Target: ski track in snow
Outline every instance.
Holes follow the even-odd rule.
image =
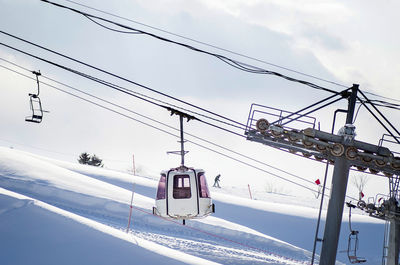
[[[218,211],[217,205],[217,214],[206,219],[188,220],[186,226],[182,226],[178,221],[173,222],[151,215],[151,207],[154,202],[153,198],[157,183],[153,180],[135,176],[135,182],[134,207],[130,235],[153,242],[159,245],[208,260],[224,264],[310,264],[311,253],[305,250],[259,232],[258,228],[264,231],[270,221],[268,217],[275,215],[283,221],[280,211],[267,213],[282,206],[271,203],[267,204],[261,201],[250,201],[245,199],[223,194],[216,196],[219,205],[224,205],[224,211]],[[132,176],[118,172],[68,163],[40,157],[22,152],[0,148],[0,187],[44,202],[66,211],[114,228],[120,231],[125,231],[128,220],[130,198],[132,187]],[[300,219],[293,214],[293,220],[309,220],[313,222],[313,209],[300,206]],[[15,209],[23,208],[30,201],[20,201],[0,211],[0,216]],[[263,222],[257,221],[259,213],[266,217],[264,226],[260,226]],[[240,209],[242,217],[232,215]],[[283,230],[279,227],[278,232],[275,237],[282,235]],[[372,227],[376,222],[367,223],[365,224]],[[363,221],[367,218],[357,217]],[[298,243],[305,242],[299,238]],[[246,217],[246,213],[253,214]],[[294,236],[288,232],[288,236]],[[264,210],[266,204],[268,209]],[[273,225],[282,225],[278,223]]]

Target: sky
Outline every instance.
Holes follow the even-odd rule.
[[[376,2],[372,1],[289,1],[245,1],[241,0],[213,1],[154,0],[84,1],[85,5],[117,15],[131,21],[102,13],[65,0],[54,0],[59,3],[205,50],[223,55],[242,62],[304,80],[338,91],[357,83],[361,90],[389,98],[392,103],[399,103],[400,92],[398,88],[400,64],[400,37],[392,32],[400,22],[396,12],[400,6],[397,1]],[[123,34],[104,29],[78,14],[52,6],[38,0],[0,0],[0,16],[1,30],[91,64],[195,105],[243,123],[247,122],[250,106],[254,103],[294,112],[332,94],[273,76],[252,74],[238,70],[210,56],[139,34]],[[1,88],[0,109],[1,129],[0,144],[68,161],[76,161],[80,153],[87,152],[103,158],[105,167],[123,170],[132,169],[132,156],[138,173],[157,176],[161,170],[179,166],[180,158],[165,152],[179,150],[177,138],[78,99],[42,84],[40,94],[45,114],[41,124],[26,123],[23,119],[30,114],[28,93],[36,92],[36,82],[0,67]],[[260,189],[271,189],[286,194],[303,193],[312,196],[310,191],[288,183],[269,173],[278,174],[288,179],[299,181],[291,176],[188,136],[188,140],[194,141],[225,155],[233,156],[236,161],[187,141],[186,165],[206,169],[210,183],[216,174],[221,174],[221,185],[247,185]],[[46,79],[50,78],[105,99],[178,129],[178,116],[171,116],[166,110],[118,92],[2,46],[0,46],[0,57],[32,70],[40,70],[43,75],[42,81],[87,98],[82,94]],[[185,131],[311,181],[323,178],[325,165],[270,148],[195,121],[184,123]],[[181,106],[181,104],[123,81],[111,77],[0,34],[0,42],[37,55],[52,61],[161,100]],[[357,139],[377,144],[385,131],[365,108],[360,108],[356,121]],[[323,131],[331,131],[333,112],[339,108],[346,108],[347,102],[343,100],[313,114]],[[370,175],[367,196],[374,196],[378,193],[387,193],[387,179]],[[383,112],[396,128],[400,128],[399,111],[383,108]],[[177,135],[176,131],[154,122],[145,121],[156,127]],[[32,74],[0,60],[1,65],[20,71],[34,78]],[[344,117],[339,116],[335,125],[336,130],[344,124]],[[118,110],[139,120],[146,120],[123,110]],[[240,162],[250,163],[265,171],[251,168]],[[355,196],[355,188],[349,183],[349,194]],[[191,41],[166,32],[171,32],[203,43]],[[351,172],[350,183],[360,173]],[[398,145],[393,145],[393,150],[400,152]],[[371,96],[374,100],[383,98]],[[244,131],[234,130],[243,135]]]

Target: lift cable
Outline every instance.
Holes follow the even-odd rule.
[[[296,115],[296,119],[300,119],[300,118],[305,116],[318,110],[323,107],[325,107],[336,102],[340,100],[344,97],[346,97],[346,93],[349,89],[348,87],[347,89],[336,93],[335,94],[328,97],[315,103],[296,112],[290,114],[286,116],[281,118],[278,120],[273,122],[272,124],[276,124],[285,125],[290,122],[293,120],[289,118],[295,115]],[[333,101],[315,109],[304,114],[299,114],[302,112],[308,109],[318,105],[339,95],[340,95],[341,95],[341,97]],[[289,120],[283,123],[282,122],[286,120],[288,119],[289,119]]]
[[[146,98],[153,101],[156,101],[165,105],[168,105],[175,108],[183,110],[187,112],[190,112],[198,116],[200,116],[226,125],[234,127],[238,129],[244,130],[245,128],[238,126],[234,124],[223,121],[197,112],[178,106],[162,100],[137,92],[121,86],[114,84],[109,83],[109,84],[126,91],[130,93],[132,93],[141,97]],[[8,63],[20,68],[24,70],[29,70],[12,62],[3,58],[0,58],[0,60]]]
[[[200,44],[213,48],[226,52],[248,59],[252,60],[281,69],[311,78],[328,83],[346,88],[349,87],[348,86],[332,81],[328,80],[312,75],[301,72],[296,70],[263,60],[240,53],[224,48],[214,45],[179,34],[157,27],[141,22],[118,15],[112,13],[104,10],[80,3],[75,1],[69,0],[64,0],[64,1],[72,3],[104,14],[127,21],[149,28],[155,30],[177,37],[191,41]],[[389,100],[400,102],[400,99],[396,99],[383,96],[379,95],[375,93],[364,91],[364,93]],[[100,22],[99,25],[104,26]],[[132,32],[126,32],[129,33],[134,33]]]
[[[371,104],[372,106],[390,126],[391,127],[392,127],[399,136],[400,134],[400,133],[393,125],[377,108],[373,103],[369,101],[369,100],[362,91],[359,91],[361,94],[367,101],[365,102],[362,100],[357,96],[357,98],[368,111],[383,127],[399,144],[400,142],[400,141],[392,132],[376,115],[366,104],[367,103]]]
[[[103,104],[98,103],[70,92],[45,82],[39,81],[43,84],[64,93],[109,111],[152,128],[160,131],[166,134],[179,138],[179,136],[166,130],[162,129],[157,126],[152,125],[148,123],[137,119],[124,113],[108,107]],[[291,180],[269,171],[229,155],[193,141],[191,140],[185,140],[197,146],[225,157],[242,164],[257,170],[263,172],[291,183],[300,187],[304,188],[313,192],[319,192],[309,187]],[[304,181],[314,184],[313,182],[301,177],[265,163],[251,158],[236,151],[227,148],[191,134],[185,133],[197,139],[218,147],[226,151],[228,151],[253,161],[272,168],[279,171]],[[177,130],[177,129],[170,126],[161,122],[148,117],[144,115],[140,114],[111,102],[102,99],[87,92],[82,92],[85,94],[107,103],[145,118],[157,123],[163,125],[172,129]],[[0,65],[3,68],[18,74],[25,77],[34,80],[31,76],[26,75],[10,68]],[[82,91],[75,88],[73,89],[80,92]],[[64,83],[58,82],[62,85]],[[50,79],[46,77],[49,81]],[[71,88],[71,86],[67,86]]]
[[[132,96],[136,98],[152,104],[159,107],[167,109],[169,108],[165,106],[145,98],[139,96],[122,89],[121,89],[117,86],[109,82],[89,75],[67,67],[48,60],[32,54],[21,50],[0,42],[0,45],[2,45],[9,48],[29,56],[47,63],[60,68],[83,77],[101,84],[121,92],[128,95]],[[216,128],[230,133],[240,137],[245,138],[246,136],[240,133],[238,133],[220,126],[214,124],[203,120],[198,119],[198,121]]]
[[[47,48],[24,39],[11,34],[0,30],[0,33],[21,41],[36,47],[52,53],[85,66],[96,70],[103,73],[124,81],[132,84],[139,87],[143,88],[152,92],[174,100],[205,112],[218,117],[229,121],[245,128],[245,125],[237,121],[231,119],[224,116],[195,105],[186,101],[180,99],[154,89],[139,83],[102,69],[71,57],[66,55]],[[6,47],[12,48],[10,45]],[[5,44],[0,43],[1,45]]]
[[[389,128],[385,127],[387,126],[372,112],[372,110],[366,105],[367,104],[362,102],[363,105],[368,111],[382,126],[399,144],[400,142],[395,135],[391,132]]]
[[[388,108],[396,110],[400,110],[400,104],[397,104],[384,101],[380,100],[364,100],[361,102],[368,103],[372,103],[376,106]],[[360,101],[359,103],[361,103]]]
[[[359,91],[363,97],[367,100],[367,102],[371,104],[371,105],[381,116],[390,126],[398,135],[399,137],[400,135],[400,133],[393,125],[385,116],[375,105],[374,103],[369,100],[365,94],[361,91]]]
[[[185,132],[189,136],[207,143],[252,161],[268,167],[314,185],[314,182],[289,172],[278,168],[261,161],[248,156],[241,153],[228,148],[192,134]],[[96,96],[66,84],[45,76],[43,76],[44,78],[79,92],[124,110],[169,128],[178,131],[180,131],[176,128],[129,109]],[[202,148],[218,154],[245,165],[255,169],[271,175],[289,182],[309,190],[313,192],[317,192],[317,191],[296,182],[287,179],[281,176],[265,170],[256,166],[250,164],[246,162],[210,148],[192,141],[187,139],[187,141]],[[41,81],[43,84],[53,88],[67,94],[78,98],[85,101],[96,105],[100,107],[125,117],[138,122],[155,129],[159,128],[149,124],[133,118],[122,113],[118,112],[114,110],[71,93],[47,83]],[[1,67],[18,74],[33,80],[33,78],[14,70],[4,66],[0,65]],[[160,131],[179,138],[180,137],[167,131],[160,129]],[[30,70],[14,63],[12,64],[22,69],[30,72]],[[354,200],[356,199],[350,196],[345,196]],[[330,188],[325,188],[328,190]]]
[[[84,74],[83,76],[99,83],[110,87],[115,89],[117,88],[113,87],[111,83],[98,79],[91,79],[89,75]],[[234,134],[241,137],[245,137],[244,135],[233,132],[215,125],[207,122],[201,121],[202,122],[206,124],[210,125],[219,129],[221,129]],[[54,65],[55,64],[39,57],[22,51],[7,45],[4,46],[6,46],[19,51],[23,53],[45,61]],[[164,108],[166,107],[159,104],[152,102],[156,105]],[[79,72],[74,70],[71,72],[78,74]],[[124,91],[124,93],[129,94],[128,92]],[[64,69],[66,68],[65,67],[61,67]],[[149,100],[145,100],[148,102],[149,102]],[[1,43],[0,43],[0,44],[5,45]],[[116,89],[119,90],[120,92],[120,89]],[[66,69],[67,71],[68,69],[68,68]]]
[[[289,175],[314,185],[314,182],[293,174],[284,170],[278,168],[270,165],[266,163],[250,157],[230,149],[214,143],[204,139],[188,133],[185,133],[188,135],[205,142],[209,144],[213,145],[247,159],[260,164]],[[100,98],[91,94],[75,88],[58,81],[45,76],[43,77],[49,80],[67,87],[84,94],[90,96],[119,108],[150,120],[161,124],[172,129],[177,130],[177,129],[173,127],[158,121],[136,112],[106,100]],[[17,64],[2,58],[0,60],[4,61],[22,69],[30,72],[30,70]],[[204,123],[215,127],[221,129],[220,127],[200,120],[199,121]],[[233,133],[236,135],[241,137],[245,137],[245,135]],[[335,102],[341,99],[339,97]],[[242,161],[237,160],[237,161],[242,163]],[[223,130],[228,131],[223,128]],[[47,85],[49,84],[44,83]],[[103,84],[105,83],[100,83]],[[111,84],[106,84],[109,85]]]
[[[191,111],[192,113],[196,114],[196,115],[205,117],[240,129],[244,129],[245,125],[241,123],[216,113],[210,111],[174,97],[170,96],[166,94],[128,79],[104,70],[89,64],[73,58],[63,54],[47,48],[24,39],[11,34],[0,30],[0,33],[4,34],[8,36],[19,40],[34,46],[68,59],[81,64],[112,76],[128,82],[135,85],[146,89],[177,101],[199,109],[208,113],[230,121],[241,126],[237,126],[220,120],[217,120],[211,117],[203,115],[199,113]],[[158,100],[160,102],[171,105],[179,109],[180,107]],[[156,99],[150,97],[142,94],[138,93],[140,95],[151,99],[156,100]],[[335,92],[335,94],[344,93],[342,92]],[[137,93],[131,90],[127,90],[133,93]],[[181,108],[186,111],[190,111],[186,109]],[[384,103],[392,104],[388,102]],[[365,92],[371,94],[373,93]],[[380,95],[375,95],[378,96]]]
[[[344,85],[333,81],[325,79],[309,74],[304,73],[296,70],[273,63],[253,57],[224,48],[198,40],[179,34],[153,26],[131,19],[118,15],[96,8],[80,3],[70,0],[63,0],[65,1],[105,14],[127,21],[149,28],[155,30],[177,37],[190,41],[216,49],[222,51],[226,52],[248,59],[264,64],[268,65],[297,74],[301,75],[321,81],[331,84],[343,87],[348,87]]]
[[[367,94],[378,97],[383,98],[387,100],[391,100],[393,101],[400,102],[400,99],[391,98],[379,95],[375,93],[364,91],[365,94]]]
[[[56,3],[46,0],[40,0],[40,1],[51,4],[58,7],[70,10],[81,15],[95,19],[118,26],[125,29],[131,30],[134,32],[141,33],[148,36],[183,47],[190,49],[194,51],[209,55],[215,57],[228,64],[240,70],[260,74],[264,74],[277,76],[293,82],[297,82],[315,89],[321,90],[332,93],[336,93],[336,91],[323,87],[307,81],[298,79],[284,75],[280,73],[264,69],[241,62],[227,57],[223,55],[203,50],[187,44],[171,40],[161,36],[152,33],[137,29],[97,16],[86,13],[79,10]]]
[[[96,8],[75,1],[69,0],[63,0],[68,2],[105,14],[127,21],[149,28],[155,30],[177,37],[197,43],[226,52],[248,59],[252,60],[281,69],[311,78],[331,84],[347,88],[348,86],[332,81],[325,79],[309,74],[304,73],[296,70],[263,60],[240,53],[224,48],[214,45],[179,34],[157,27],[141,22],[118,15],[114,14],[113,13]],[[400,102],[400,99],[396,99],[379,95],[375,93],[364,91],[364,93],[389,100]],[[105,26],[101,24],[94,21],[93,22],[98,24],[101,26]],[[136,33],[131,31],[125,33]]]

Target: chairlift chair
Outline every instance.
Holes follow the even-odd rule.
[[[351,210],[352,208],[356,208],[356,205],[354,205],[348,202],[346,202],[346,204],[349,208],[349,225],[350,233],[348,239],[348,244],[347,253],[350,263],[355,264],[363,263],[367,261],[366,259],[357,256],[358,242],[358,237],[359,231],[353,230],[351,224]]]
[[[37,94],[33,94],[29,93],[30,101],[30,108],[32,112],[32,115],[25,118],[25,121],[30,122],[39,123],[42,121],[43,115],[44,110],[43,112],[41,101],[39,97],[40,91],[39,82],[39,78],[37,78],[41,75],[40,71],[36,72],[36,71],[31,72],[36,75],[37,86],[37,90],[38,90]]]
[[[25,121],[30,122],[39,123],[42,121],[43,115],[43,111],[40,98],[35,94],[29,94],[30,98],[30,108],[32,112],[32,115],[25,118]]]

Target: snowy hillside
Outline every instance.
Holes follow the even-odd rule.
[[[228,264],[310,264],[316,222],[318,201],[311,198],[298,198],[281,195],[263,194],[256,194],[257,201],[246,198],[245,189],[237,187],[230,187],[211,190],[217,213],[204,219],[187,221],[185,227],[178,221],[157,217],[152,214],[157,183],[153,178],[140,177],[104,169],[58,161],[7,148],[0,148],[0,246],[2,250],[0,257],[1,264],[125,264],[211,264],[215,263]],[[379,264],[381,259],[383,236],[383,224],[366,216],[354,214],[353,225],[360,233],[359,254],[368,259],[367,264]],[[338,257],[338,261],[348,264],[346,253],[340,251],[347,248],[348,227],[346,222],[342,227]],[[132,220],[128,234],[126,232],[133,186],[134,192]],[[344,223],[347,217],[344,213]]]

